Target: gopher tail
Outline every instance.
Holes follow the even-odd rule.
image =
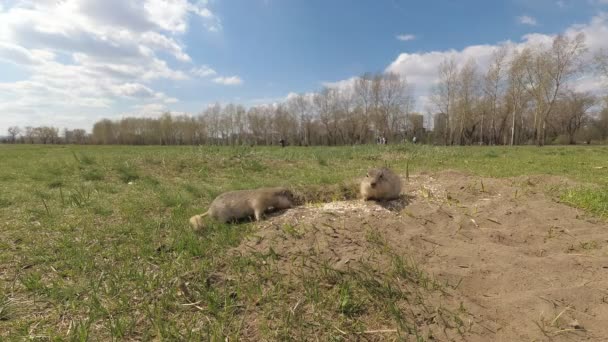
[[[191,217],[189,221],[190,224],[192,228],[196,230],[200,230],[204,228],[203,218],[209,215],[209,211],[206,211],[206,212],[200,215],[196,215]]]

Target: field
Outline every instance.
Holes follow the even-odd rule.
[[[0,340],[230,340],[568,340],[607,340],[608,288],[608,147],[447,147],[413,146],[297,147],[161,147],[0,145]],[[201,233],[194,233],[187,223],[190,216],[202,213],[213,198],[224,191],[276,185],[290,186],[296,193],[301,205],[260,223],[212,224]],[[398,201],[379,205],[356,200],[357,182],[369,167],[389,165],[403,177],[405,195]]]

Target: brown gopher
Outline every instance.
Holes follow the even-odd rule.
[[[360,191],[361,195],[364,200],[391,200],[399,198],[401,190],[401,179],[393,172],[387,168],[382,168],[378,169],[373,169],[369,170],[365,178],[361,183]]]
[[[222,194],[215,198],[206,212],[200,215],[196,215],[190,218],[190,225],[196,230],[204,228],[203,217],[208,216],[217,221],[224,223],[235,221],[253,216],[258,221],[262,219],[264,212],[270,209],[280,210],[292,207],[294,198],[292,192],[285,188],[278,187],[274,188],[263,188],[248,190],[231,191]]]

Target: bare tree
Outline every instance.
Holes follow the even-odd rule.
[[[297,134],[297,124],[294,116],[287,110],[285,106],[281,104],[277,106],[274,110],[273,119],[273,130],[276,135],[277,140],[281,140],[288,141],[293,139]]]
[[[95,123],[92,130],[93,143],[98,144],[105,144],[103,145],[112,144],[117,144],[117,137],[118,133],[114,126],[115,126],[112,120],[104,119],[100,121]]]
[[[53,144],[58,142],[58,133],[60,131],[56,128],[47,126],[43,126],[41,127],[37,127],[33,129],[34,133],[35,136],[39,139],[41,143],[45,144],[49,143]]]
[[[408,123],[407,118],[413,102],[409,91],[409,87],[406,78],[394,73],[388,73],[383,75],[382,79],[381,98],[380,96],[382,119],[382,123],[386,124],[387,135],[394,139],[399,137],[404,138]]]
[[[371,74],[367,73],[355,80],[353,92],[355,93],[357,105],[360,109],[361,117],[361,132],[359,133],[360,143],[364,142],[367,138],[369,126],[375,105],[374,101],[373,88],[374,77]]]
[[[605,85],[605,96],[604,98],[605,104],[608,108],[608,50],[601,49],[596,55],[595,58],[597,69],[603,78],[605,82],[604,87]]]
[[[445,115],[446,121],[445,121],[444,144],[453,144],[455,125],[454,104],[456,96],[458,69],[454,58],[446,59],[439,64],[439,80],[437,85],[433,90],[431,100],[434,104],[439,114]]]
[[[515,135],[518,118],[520,120],[517,143],[520,142],[521,131],[524,127],[523,122],[523,114],[529,102],[529,94],[526,88],[526,64],[529,59],[529,50],[524,50],[522,53],[515,52],[509,64],[508,77],[508,86],[506,98],[508,108],[510,109],[512,122],[511,123],[511,131],[510,144],[512,145],[516,144]]]
[[[458,140],[461,145],[472,143],[473,136],[477,123],[477,119],[475,115],[476,106],[478,105],[479,89],[479,81],[476,64],[474,60],[470,59],[461,69],[457,77],[457,96],[456,100],[459,130],[458,128]]]
[[[602,49],[595,55],[595,60],[597,64],[597,68],[598,70],[604,77],[608,78],[608,51],[603,49]]]
[[[77,144],[85,144],[86,142],[87,134],[86,136],[86,131],[83,129],[75,129],[72,131],[74,142]]]
[[[589,110],[596,104],[596,99],[590,93],[581,93],[570,91],[559,101],[560,105],[556,112],[556,119],[558,128],[568,135],[568,140],[569,144],[576,144],[575,135],[587,120],[589,115]]]
[[[289,99],[287,104],[290,111],[296,115],[298,123],[298,144],[303,144],[307,146],[311,143],[310,139],[311,131],[311,124],[313,119],[312,102],[312,98],[306,94],[297,94]]]
[[[11,138],[11,142],[14,143],[16,142],[16,139],[19,134],[21,134],[21,129],[17,126],[12,126],[8,128],[8,132]]]
[[[247,114],[247,118],[249,130],[255,140],[255,144],[260,144],[269,145],[271,142],[271,134],[272,130],[270,119],[271,121],[272,109],[268,106],[258,106],[250,108]]]
[[[325,129],[327,137],[327,143],[331,145],[337,144],[339,117],[336,110],[337,104],[337,89],[325,87],[322,91],[316,94],[313,100],[320,121]]]
[[[25,133],[24,133],[27,138],[27,142],[31,144],[35,143],[34,142],[34,137],[35,135],[34,128],[30,126],[26,126],[25,129]]]
[[[489,129],[490,133],[489,140],[490,145],[496,144],[496,121],[499,108],[499,102],[502,97],[503,99],[503,90],[504,84],[503,80],[504,72],[504,65],[508,52],[507,46],[502,46],[493,52],[492,57],[492,62],[484,78],[484,92],[487,99],[485,100],[489,103],[490,115],[491,115]],[[482,111],[480,126],[480,142],[483,142],[484,132],[484,127],[485,111]]]
[[[599,134],[598,133],[599,137],[602,141],[605,141],[608,137],[608,107],[605,107],[599,114],[598,118],[593,123]]]
[[[566,82],[580,70],[580,59],[582,55],[586,50],[585,45],[585,38],[584,34],[580,33],[573,38],[569,38],[565,36],[561,35],[555,38],[551,47],[547,49],[537,49],[532,51],[530,58],[526,64],[527,78],[527,88],[534,99],[535,103],[535,138],[538,145],[541,146],[545,144],[545,136],[547,123],[553,111],[555,103]]]

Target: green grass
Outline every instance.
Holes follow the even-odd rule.
[[[608,188],[604,187],[597,188],[587,187],[582,187],[584,188],[568,189],[560,197],[563,202],[583,209],[593,214],[602,218],[608,218]]]
[[[413,314],[404,309],[411,303],[418,303],[443,289],[399,251],[385,251],[381,236],[370,235],[369,245],[391,255],[393,261],[385,273],[377,275],[372,264],[362,271],[340,272],[319,264],[314,270],[296,269],[300,281],[294,282],[275,270],[277,257],[271,250],[268,255],[226,256],[226,251],[250,232],[251,225],[212,225],[199,236],[187,226],[188,217],[202,212],[214,197],[227,190],[266,186],[289,185],[301,190],[302,201],[329,200],[353,197],[352,179],[363,176],[368,167],[387,165],[402,173],[455,169],[492,177],[550,174],[564,176],[580,182],[581,186],[561,192],[561,200],[600,216],[607,216],[608,168],[608,147],[466,147],[398,146],[314,147],[234,147],[12,146],[0,145],[0,339],[117,340],[127,339],[220,340],[251,337],[251,315],[256,315],[256,335],[270,340],[293,339],[352,340],[372,328],[369,317],[374,316],[398,331],[386,338],[413,336],[422,340],[429,337],[416,330]],[[460,331],[466,330],[458,312],[436,307],[439,317]],[[284,226],[283,231],[292,238],[299,238],[299,227]]]

